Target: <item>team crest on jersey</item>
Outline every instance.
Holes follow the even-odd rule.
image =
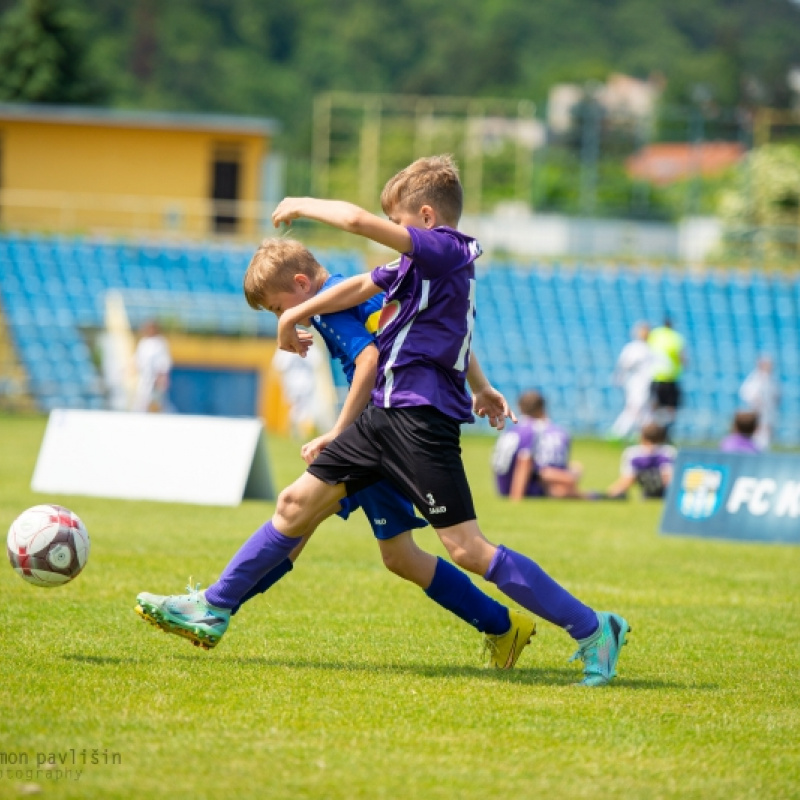
[[[381,334],[389,324],[391,324],[398,315],[401,308],[400,302],[397,300],[393,300],[383,306],[378,323],[377,330],[377,334]]]
[[[690,519],[697,520],[706,519],[714,515],[721,505],[723,484],[726,476],[726,469],[719,467],[713,468],[698,466],[688,468],[683,471],[679,488],[678,507],[682,515]]]

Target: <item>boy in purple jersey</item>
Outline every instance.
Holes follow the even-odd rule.
[[[418,548],[410,531],[428,524],[415,515],[413,505],[388,481],[382,480],[340,501],[341,508],[335,512],[345,519],[361,506],[370,523],[387,569],[423,588],[428,597],[485,634],[485,647],[492,667],[511,668],[535,631],[535,620],[528,615],[509,609],[479,590],[466,575],[451,564]],[[352,308],[303,321],[318,331],[333,357],[340,362],[350,388],[334,427],[301,447],[302,458],[309,464],[365,408],[376,379],[377,351],[375,334],[382,307],[382,296],[376,296]],[[301,243],[284,238],[265,240],[257,250],[244,277],[244,293],[249,305],[256,310],[267,309],[280,317],[282,312],[342,282],[343,276],[331,276]],[[261,550],[258,535],[235,555],[218,581],[203,592],[205,602],[235,614],[243,603],[268,589],[290,571],[317,524],[313,523],[293,551],[277,566],[268,565],[255,583],[251,578],[257,571]],[[183,636],[207,650],[217,645],[227,627],[215,620],[212,626],[184,627],[187,606],[190,618],[197,605],[192,599],[139,593],[136,612],[165,631]]]
[[[369,407],[310,463],[306,472],[279,495],[275,516],[260,532],[261,567],[269,560],[277,564],[298,544],[310,520],[318,519],[345,496],[387,477],[409,497],[436,531],[455,563],[484,577],[525,608],[565,629],[579,644],[574,657],[584,661],[583,686],[603,686],[615,677],[618,658],[630,626],[617,614],[594,611],[567,592],[530,559],[513,550],[490,543],[479,529],[460,453],[460,423],[472,421],[472,408],[500,429],[511,414],[503,397],[489,384],[469,349],[475,317],[475,259],[482,253],[476,240],[457,231],[464,196],[453,159],[444,156],[420,159],[390,179],[380,197],[388,221],[349,203],[308,198],[284,198],[272,216],[276,227],[297,218],[313,219],[370,239],[401,254],[400,260],[348,280],[281,314],[278,333],[279,347],[304,355],[310,343],[297,332],[296,325],[317,314],[332,313],[356,306],[382,291],[386,292],[379,327],[378,377]],[[221,610],[198,600],[200,612],[212,617]],[[466,388],[467,379],[473,392],[472,403]]]
[[[547,418],[545,398],[537,391],[531,390],[523,393],[519,399],[520,419],[516,426],[501,433],[494,448],[492,462],[498,493],[515,501],[528,497],[582,498],[578,489],[578,475],[570,466],[571,437],[565,429]]]
[[[761,452],[760,448],[756,445],[753,438],[758,427],[759,417],[756,412],[748,411],[737,411],[734,417],[733,430],[720,442],[720,451],[728,453],[736,453],[757,454]]]
[[[635,484],[639,484],[644,498],[652,499],[663,498],[672,477],[673,467],[677,452],[674,446],[665,443],[667,434],[666,428],[655,423],[649,423],[642,428],[639,444],[628,447],[623,452],[619,478],[607,490],[606,497],[613,499],[620,499],[625,497],[629,489]]]

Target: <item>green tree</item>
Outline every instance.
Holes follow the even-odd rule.
[[[60,0],[24,0],[21,4],[7,11],[0,22],[0,99],[7,101],[46,103],[99,103],[107,98],[102,83],[87,70],[85,55],[86,50],[70,12]]]
[[[755,253],[770,261],[785,261],[796,266],[800,253],[800,145],[789,143],[764,145],[752,151],[737,169],[733,186],[721,196],[719,210],[724,226],[725,237],[724,246],[727,255],[749,255]]]

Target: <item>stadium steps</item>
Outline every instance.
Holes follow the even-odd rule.
[[[36,405],[33,397],[28,390],[27,374],[18,360],[9,335],[7,322],[0,302],[0,409],[7,411],[22,411],[31,412],[36,410]]]

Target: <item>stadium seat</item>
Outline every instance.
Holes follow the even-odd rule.
[[[638,319],[659,325],[667,311],[686,339],[690,360],[683,384],[686,400],[675,434],[688,440],[707,441],[724,433],[738,401],[738,387],[763,351],[772,353],[784,393],[784,415],[800,416],[800,327],[800,279],[720,270],[702,276],[641,267],[529,264],[497,259],[492,263],[479,262],[478,317],[473,344],[490,379],[515,401],[518,392],[536,385],[545,392],[556,416],[573,424],[575,434],[602,432],[621,408],[622,392],[610,382],[616,359]],[[243,315],[225,303],[214,304],[214,297],[241,295],[241,277],[252,253],[247,246],[103,242],[74,237],[22,236],[8,232],[0,236],[0,295],[13,341],[43,410],[63,404],[102,407],[102,386],[80,329],[102,327],[106,292],[111,288],[155,290],[197,296],[187,310],[186,327],[240,331]],[[365,269],[360,253],[330,250],[319,254],[330,270],[349,276]],[[252,331],[269,336],[276,330],[273,316],[251,315]],[[788,444],[799,439],[798,425],[784,422],[778,433]]]

